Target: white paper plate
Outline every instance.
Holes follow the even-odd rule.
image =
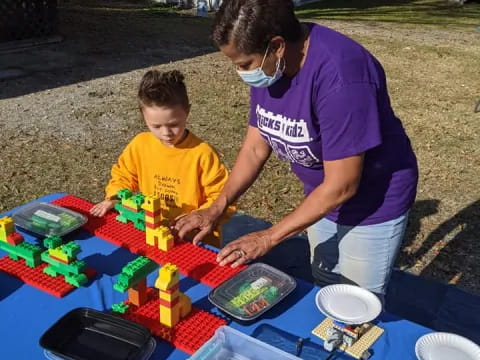
[[[455,334],[442,332],[438,332],[425,335],[418,339],[415,346],[415,352],[418,360],[480,360],[480,347],[471,341],[461,336]]]
[[[319,290],[316,296],[316,305],[323,314],[332,319],[347,324],[360,324],[368,322],[376,318],[380,313],[382,308],[380,300],[372,292],[354,285],[338,284],[323,287]]]

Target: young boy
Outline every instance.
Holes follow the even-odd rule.
[[[90,212],[95,216],[102,216],[114,207],[117,192],[123,188],[160,198],[162,205],[162,219],[167,223],[182,214],[208,207],[218,196],[228,178],[228,171],[221,162],[216,152],[209,145],[198,138],[186,128],[187,118],[191,110],[183,75],[178,71],[160,72],[156,70],[150,70],[143,77],[138,90],[139,107],[144,120],[150,132],[144,132],[137,135],[126,147],[111,171],[111,179],[106,188],[105,200],[93,206]],[[208,239],[207,243],[220,247],[221,241],[218,234],[212,238]]]

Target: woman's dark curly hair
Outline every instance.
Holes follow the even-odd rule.
[[[212,38],[218,47],[228,44],[233,41],[238,51],[245,54],[264,53],[270,40],[275,36],[282,36],[287,42],[294,42],[300,40],[302,32],[300,24],[294,13],[294,3],[290,0],[224,0],[219,10],[216,15],[213,28]]]

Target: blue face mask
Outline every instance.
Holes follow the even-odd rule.
[[[283,72],[285,68],[285,63],[282,70],[280,70],[280,59],[277,60],[276,64],[276,68],[275,72],[273,76],[266,75],[262,69],[269,47],[267,47],[264,57],[260,66],[254,70],[244,71],[237,70],[237,72],[244,82],[251,86],[256,87],[268,87],[272,85],[277,81],[283,76]]]

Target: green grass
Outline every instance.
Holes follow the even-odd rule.
[[[388,22],[401,24],[432,25],[453,28],[470,28],[480,25],[480,3],[469,2],[461,6],[451,3],[446,0],[415,0],[411,1],[405,0],[326,0],[321,2],[303,6],[297,10],[297,15],[303,19],[319,19],[377,22]]]

